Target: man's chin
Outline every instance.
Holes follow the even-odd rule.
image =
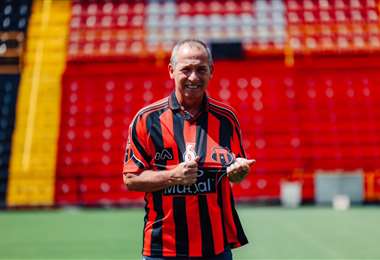
[[[186,97],[190,97],[197,98],[203,97],[204,92],[205,92],[203,88],[190,89],[186,88],[188,89],[185,89],[184,94]]]

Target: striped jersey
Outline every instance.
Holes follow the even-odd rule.
[[[226,177],[226,168],[237,157],[245,157],[241,139],[241,131],[236,115],[230,107],[205,95],[200,112],[193,117],[182,111],[174,92],[170,96],[140,110],[133,120],[130,126],[123,173],[131,173],[138,174],[145,170],[165,170],[175,168],[179,163],[199,157],[197,181],[191,185],[175,185],[159,191],[145,193],[145,209],[143,251],[143,255],[148,256],[166,257],[177,256],[203,257],[212,256],[222,253],[225,249],[240,247],[248,242],[243,230],[234,204],[234,200],[230,183]]]

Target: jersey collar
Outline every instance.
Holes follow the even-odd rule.
[[[182,111],[181,108],[181,106],[178,101],[174,92],[173,91],[169,97],[169,106],[172,111],[173,109],[173,112],[178,112]],[[207,94],[205,94],[202,101],[201,108],[199,112],[193,119],[193,120],[197,118],[202,112],[207,112],[208,110],[209,102]]]

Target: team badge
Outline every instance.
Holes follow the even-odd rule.
[[[187,162],[195,160],[195,159],[197,155],[195,151],[195,144],[186,144],[186,150],[184,154],[183,155],[184,161]]]
[[[214,147],[212,153],[211,158],[215,161],[219,163],[223,166],[228,166],[234,162],[235,156],[230,152],[228,148],[218,147]]]

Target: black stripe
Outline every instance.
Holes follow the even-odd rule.
[[[232,137],[233,133],[233,127],[230,121],[223,115],[218,114],[218,112],[210,110],[210,114],[211,113],[220,121],[219,136],[219,143],[222,147],[226,147],[231,149],[231,145],[230,141]],[[237,232],[238,240],[242,246],[248,242],[248,241],[243,230],[241,223],[236,210],[232,192],[231,187],[229,187],[229,192],[231,193],[230,200],[233,217],[234,222]],[[222,194],[220,193],[223,192],[219,184],[218,191],[218,204],[223,207],[223,202],[221,198]],[[226,237],[225,230],[223,230],[225,237],[225,243],[226,241]]]
[[[228,241],[225,226],[225,220],[223,212],[223,204],[224,206],[223,199],[223,191],[222,187],[223,179],[218,186],[217,184],[217,193],[218,205],[220,209],[221,213],[221,217],[223,233],[224,247],[226,248],[228,244]]]
[[[212,232],[211,227],[211,220],[208,211],[207,195],[202,194],[198,196],[198,198],[200,223],[201,227],[202,243],[202,256],[204,257],[212,255],[214,255],[214,244]]]
[[[176,243],[176,255],[177,257],[182,256],[188,256],[189,254],[189,246],[188,229],[186,213],[186,197],[173,197],[173,213],[175,225]]]
[[[219,127],[219,138],[218,142],[220,146],[225,147],[231,150],[232,125],[231,125],[230,121],[223,116],[220,115],[212,111],[209,112],[216,117],[220,122]],[[221,213],[221,218],[223,230],[224,247],[228,246],[228,241],[225,226],[223,210],[224,205],[223,200],[224,196],[222,187],[223,183],[223,179],[217,186],[218,205],[220,209]],[[225,173],[226,169],[223,169],[224,173],[223,171],[221,174]]]
[[[213,255],[215,251],[214,248],[214,241],[213,237],[211,221],[210,216],[208,210],[207,195],[198,195],[199,210],[200,222],[201,227],[202,245],[202,256],[208,256]],[[197,155],[201,156],[200,160],[199,167],[202,168],[204,163],[202,163],[206,160],[207,146],[208,120],[208,113],[202,113],[197,120],[196,146]]]
[[[161,107],[168,106],[168,98],[166,98],[159,103],[154,103],[145,107],[138,111],[135,117],[137,117],[141,116],[146,113],[151,111],[160,109]],[[158,100],[157,102],[159,102]]]
[[[131,153],[132,158],[131,156],[131,158],[136,165],[137,165],[139,169],[143,169],[145,168],[143,164],[134,156],[133,151]]]
[[[163,103],[161,103],[141,109],[135,117],[132,124],[132,130],[131,134],[132,136],[132,140],[139,152],[143,157],[146,162],[148,163],[150,162],[152,158],[151,157],[145,150],[141,144],[138,138],[136,127],[138,121],[142,119],[143,115],[144,114],[155,110],[162,109],[168,106],[168,102],[164,100]]]
[[[230,121],[224,116],[216,112],[211,110],[210,113],[216,117],[219,121],[220,122],[219,131],[219,145],[222,147],[229,148],[227,149],[231,150],[231,140],[233,136],[233,127]]]
[[[147,116],[146,123],[146,128],[155,148],[155,153],[161,153],[164,149],[164,144],[160,119],[160,115],[167,109],[160,109],[162,110],[155,111],[151,113]],[[165,169],[166,161],[159,158],[158,159],[160,160],[155,160],[156,165],[158,170],[163,170]]]
[[[240,128],[239,130],[236,126],[235,130],[237,134],[240,148],[240,150],[242,154],[238,156],[241,157],[246,158],[246,156],[245,151],[243,147],[241,134],[240,132]]]
[[[151,248],[152,255],[157,256],[162,256],[163,248],[163,244],[162,227],[164,215],[162,204],[162,191],[152,192],[153,200],[153,208],[157,215],[152,227]],[[161,109],[153,112],[147,116],[146,124],[146,128],[149,136],[151,136],[156,152],[161,152],[164,148],[162,132],[160,120],[160,115],[167,109]],[[161,165],[157,167],[160,170],[164,168],[164,164],[166,164],[166,161],[159,162]]]
[[[144,222],[143,235],[143,239],[142,244],[143,242],[142,251],[142,255],[143,253],[145,242],[145,230],[148,219],[149,212],[148,203],[147,194],[146,192],[144,196],[145,206],[145,211]]]
[[[153,198],[153,208],[157,215],[155,220],[152,226],[151,243],[151,251],[153,256],[162,256],[163,254],[163,244],[162,227],[164,214],[162,206],[162,192],[160,191],[155,191],[157,192],[152,192]]]
[[[189,253],[189,244],[188,229],[186,211],[186,201],[185,197],[173,197],[173,213],[175,226],[176,240],[176,256],[187,256]],[[177,144],[178,152],[178,159],[180,163],[184,161],[183,155],[185,151],[184,128],[184,121],[180,113],[173,113],[173,127],[174,137]]]
[[[200,162],[204,162],[206,159],[207,147],[207,143],[208,123],[208,115],[207,113],[203,113],[198,117],[197,122],[196,145],[195,149],[196,151],[198,156],[200,156]],[[203,163],[199,163],[199,167],[203,167]]]
[[[231,193],[230,200],[233,217],[234,222],[237,232],[238,240],[241,245],[247,244],[248,242],[247,238],[242,227],[239,217],[236,210],[233,196],[231,186],[229,189],[230,195]]]
[[[235,115],[230,111],[226,109],[223,109],[212,104],[211,104],[210,108],[210,112],[214,115],[219,118],[223,117],[224,118],[230,122],[227,124],[231,125],[231,122],[226,118],[229,117],[234,123],[235,131],[238,137],[238,139],[237,141],[239,142],[240,150],[242,154],[238,154],[235,156],[240,157],[246,157],[244,149],[242,145],[242,141],[240,131],[240,125],[237,119],[236,115]],[[231,139],[232,137],[233,136],[231,132]],[[232,148],[230,147],[229,147],[230,149]],[[232,125],[231,128],[232,130]]]
[[[231,149],[231,139],[233,135],[233,126],[229,120],[223,115],[221,115],[214,111],[210,112],[217,117],[220,122],[219,135],[219,143],[222,147],[226,147]],[[233,196],[232,191],[230,186],[229,191],[231,194],[231,200],[230,200],[232,211],[234,223],[236,227],[238,238],[238,240],[242,245],[248,242],[242,227],[237,213],[235,208]],[[218,201],[219,207],[223,208],[223,202],[221,198],[223,190],[221,189],[222,185],[218,185]],[[225,244],[227,241],[226,233],[224,229],[223,231],[225,238]]]
[[[236,115],[233,111],[225,107],[220,106],[210,102],[209,104],[211,108],[221,111],[223,111],[224,114],[228,115],[237,126],[239,128],[240,128],[240,124]]]
[[[138,139],[138,136],[136,130],[136,125],[138,120],[136,119],[133,123],[132,127],[132,131],[131,136],[132,136],[132,140],[140,154],[143,156],[144,159],[148,164],[151,160],[151,158],[147,153],[143,147],[140,143]]]
[[[184,136],[184,120],[182,117],[180,113],[173,113],[173,129],[175,140],[177,144],[178,152],[178,159],[180,163],[184,161],[183,155],[186,150]]]

